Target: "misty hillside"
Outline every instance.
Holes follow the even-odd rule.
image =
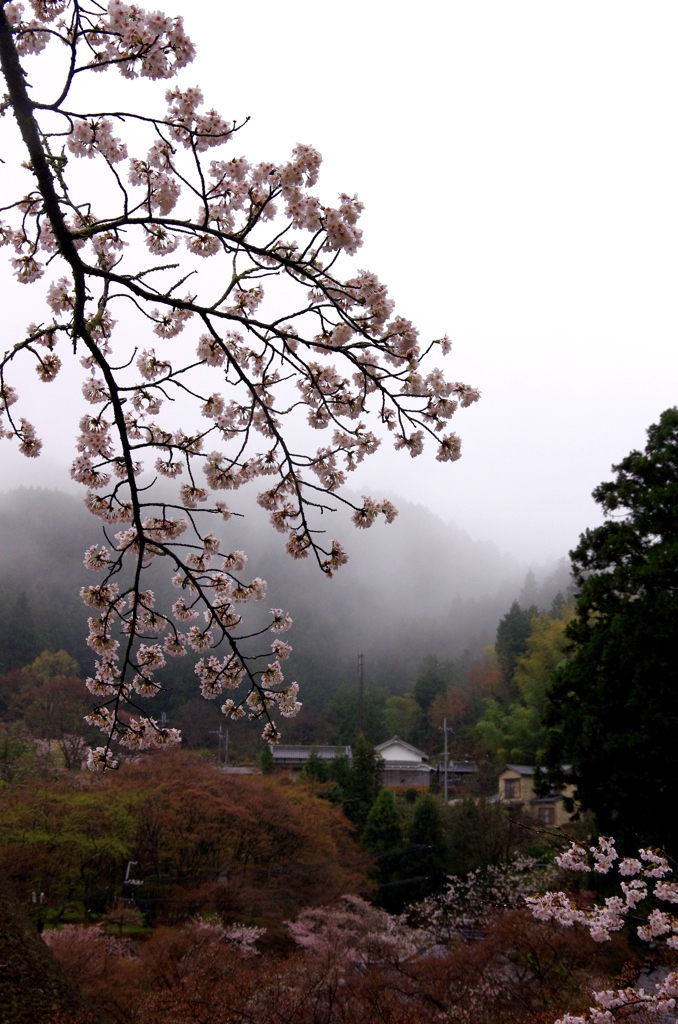
[[[493,641],[497,623],[520,592],[525,579],[525,567],[502,555],[494,545],[475,542],[463,531],[445,524],[425,508],[397,499],[400,514],[392,525],[377,524],[369,531],[355,530],[344,513],[335,513],[327,531],[348,549],[351,561],[330,581],[310,561],[294,561],[285,553],[283,538],[269,527],[266,515],[252,501],[246,517],[221,526],[222,550],[244,549],[249,555],[248,572],[268,580],[268,595],[259,616],[273,606],[285,607],[295,620],[289,638],[294,647],[289,676],[303,684],[306,703],[323,703],[335,687],[355,683],[358,652],[364,652],[366,678],[395,692],[405,692],[415,679],[422,658],[430,653],[442,658],[456,658],[466,650],[476,652]],[[89,673],[93,660],[85,642],[87,611],[78,597],[80,587],[93,577],[83,566],[84,548],[102,540],[101,523],[87,512],[79,498],[53,491],[20,489],[0,496],[0,671],[24,665],[45,648],[68,650]],[[184,691],[195,684],[191,658],[167,666],[165,680]],[[148,578],[161,602],[176,599],[161,561],[154,564]],[[545,604],[563,584],[558,574],[543,587]]]

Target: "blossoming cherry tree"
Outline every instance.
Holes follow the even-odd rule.
[[[106,743],[89,754],[92,768],[114,766],[113,741],[133,749],[177,741],[178,732],[160,726],[142,707],[161,688],[155,674],[172,658],[198,652],[196,671],[205,698],[224,697],[224,714],[264,719],[264,736],[273,743],[280,736],[274,715],[294,716],[300,707],[297,683],[285,683],[281,666],[292,650],[282,636],[292,623],[284,609],[271,609],[272,644],[252,658],[243,655],[242,604],[265,597],[266,583],[246,576],[243,551],[223,552],[210,524],[232,515],[226,504],[210,496],[260,479],[259,501],[294,558],[312,558],[328,577],[347,561],[346,552],[320,529],[319,515],[343,502],[359,528],[397,515],[391,503],[366,497],[357,505],[340,491],[349,473],[378,449],[385,428],[398,448],[415,457],[431,440],[442,463],[460,458],[460,441],[446,426],[456,409],[476,401],[478,391],[450,381],[426,358],[451,348],[447,336],[423,346],[412,323],[396,313],[385,286],[369,271],[342,272],[342,261],[361,247],[360,200],[343,193],[332,207],[313,194],[322,158],[310,145],[296,145],[287,163],[252,163],[236,151],[241,125],[206,107],[199,87],[168,87],[162,113],[91,109],[86,79],[107,72],[155,81],[173,79],[196,55],[181,20],[116,0],[30,0],[30,5],[0,0],[0,62],[7,89],[3,111],[13,113],[26,149],[29,190],[4,204],[0,235],[18,281],[38,287],[30,308],[46,304],[0,361],[0,436],[15,440],[26,457],[38,456],[42,444],[10,380],[14,360],[33,359],[40,382],[54,381],[66,352],[76,353],[86,373],[81,392],[90,410],[82,415],[71,476],[87,488],[86,506],[105,523],[107,542],[87,549],[85,563],[101,580],[82,588],[82,598],[92,609],[88,642],[96,656],[95,673],[86,683],[98,702],[88,719],[102,729]],[[178,597],[171,609],[159,609],[144,577],[150,563],[161,556],[170,566]],[[46,97],[39,98],[26,72],[35,56],[50,70]],[[299,418],[320,434],[320,444],[300,444]],[[191,402],[192,421],[179,421]]]

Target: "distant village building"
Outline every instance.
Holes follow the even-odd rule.
[[[290,775],[295,779],[302,770],[312,750],[321,760],[332,760],[339,755],[344,755],[352,759],[352,750],[350,746],[310,745],[289,745],[278,744],[271,748],[277,773]]]
[[[430,784],[430,776],[435,773],[435,769],[428,764],[429,758],[427,754],[396,736],[379,745],[375,749],[385,762],[385,767],[383,775],[383,784],[387,787],[405,786],[409,787],[428,788]]]
[[[464,786],[468,786],[473,782],[479,768],[475,762],[469,760],[455,761],[449,759],[447,769],[448,787],[453,786],[457,787]],[[441,790],[444,788],[445,772],[445,767],[444,760],[441,760],[438,765],[438,774],[439,786]]]
[[[534,767],[522,765],[507,765],[499,775],[499,792],[496,800],[502,805],[522,810],[544,825],[560,826],[570,821],[572,814],[565,809],[564,798],[572,798],[574,791],[574,786],[568,786],[562,791],[553,791],[543,797],[537,796],[534,787]]]
[[[376,753],[381,756],[385,764],[382,780],[385,787],[397,787],[402,786],[424,788],[429,788],[431,775],[437,770],[428,764],[429,758],[427,754],[396,736],[374,748]],[[322,760],[332,760],[339,755],[345,755],[352,761],[352,748],[348,746],[310,745],[290,745],[278,744],[271,748],[277,774],[286,774],[295,779],[303,769],[312,751]]]

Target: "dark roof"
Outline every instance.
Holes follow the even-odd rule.
[[[448,761],[448,773],[452,772],[459,774],[464,774],[477,773],[478,769],[476,762],[465,760],[467,761]],[[439,769],[444,772],[444,761],[439,763]]]
[[[307,760],[312,750],[322,759],[333,759],[340,754],[344,754],[350,758],[352,754],[351,746],[309,745],[288,745],[278,744],[271,748],[274,759],[278,761],[282,761],[286,760],[299,762]]]
[[[530,776],[534,774],[534,766],[506,764],[502,770],[506,770],[508,769],[516,772],[522,775]],[[569,772],[571,769],[571,765],[567,764],[561,766],[563,772]],[[547,770],[543,765],[540,772],[545,773]]]

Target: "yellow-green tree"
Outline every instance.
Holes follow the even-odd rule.
[[[544,615],[532,617],[531,632],[526,641],[526,653],[516,659],[512,681],[519,694],[518,700],[505,705],[493,698],[486,700],[486,709],[476,728],[486,748],[496,762],[533,763],[545,737],[543,722],[547,690],[553,672],[564,659],[568,641],[565,635],[565,628],[573,613],[573,605],[566,605],[558,616]]]

